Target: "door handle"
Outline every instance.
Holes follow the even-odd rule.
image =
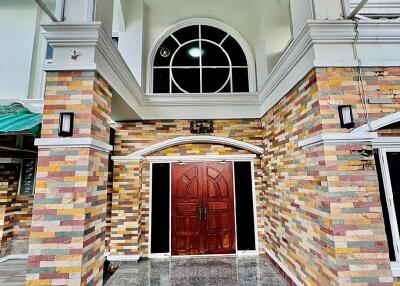
[[[203,206],[204,216],[204,220],[207,220],[208,216],[207,218],[208,212],[208,208],[206,205],[204,208]]]
[[[202,217],[204,209],[203,206],[199,206],[198,209],[198,216],[199,220],[202,220]]]

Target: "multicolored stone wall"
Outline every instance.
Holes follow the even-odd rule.
[[[361,151],[366,147],[358,143],[337,145],[322,144],[307,148],[298,148],[298,141],[323,133],[337,132],[346,133],[348,129],[341,129],[337,106],[344,104],[351,104],[358,127],[363,124],[363,108],[359,97],[357,69],[345,68],[319,68],[314,70],[277,104],[263,116],[262,121],[265,153],[263,159],[263,168],[266,200],[265,209],[266,248],[306,285],[393,285],[378,186],[378,180],[373,156],[362,156]],[[368,104],[367,109],[372,120],[400,110],[398,98],[400,78],[399,68],[363,69],[364,86],[367,98],[380,103]],[[385,100],[375,100],[379,98],[391,98],[392,102]]]
[[[114,180],[112,192],[111,221],[111,227],[109,249],[111,255],[141,255],[140,240],[141,242],[141,216],[142,194],[141,190],[142,184],[142,162],[138,161],[130,162],[115,162],[114,169]]]
[[[105,244],[105,227],[108,169],[108,152],[92,147],[60,146],[39,148],[38,163],[31,232],[30,233],[27,279],[27,285],[102,285]],[[74,138],[89,138],[96,139],[104,143],[109,143],[109,126],[111,110],[111,90],[107,83],[95,72],[52,72],[47,74],[47,82],[46,86],[42,138],[58,138],[58,120],[60,111],[75,112],[74,129]]]
[[[14,221],[14,217],[15,205],[18,191],[18,187],[20,167],[20,163],[9,163],[5,164],[0,164],[0,257],[10,254],[12,245]]]
[[[140,121],[134,122],[116,123],[114,127],[116,131],[115,142],[115,155],[118,156],[128,155],[136,151],[165,140],[181,136],[187,136],[192,135],[190,132],[190,120],[155,120],[153,121]],[[259,120],[255,119],[246,119],[242,120],[214,120],[214,136],[222,136],[242,141],[262,147],[261,128],[261,124]],[[141,253],[146,256],[149,251],[150,191],[151,185],[150,162],[144,160],[141,167],[141,177],[142,183],[141,187],[140,226],[140,250],[136,252],[128,252],[135,255]],[[151,156],[216,155],[246,154],[249,152],[226,146],[222,146],[217,144],[186,144],[169,148],[156,152]],[[261,187],[261,162],[258,157],[255,162],[256,199],[258,215],[258,231],[259,235],[260,249],[263,248],[264,237],[262,215],[262,211],[263,191]],[[128,175],[127,171],[118,166],[118,169],[114,169],[115,173],[114,178],[118,178],[118,183],[119,187],[125,184],[124,191],[128,191],[130,186],[129,183],[131,179]],[[119,247],[115,245],[110,247],[111,252],[119,253],[117,249],[124,248],[121,240]],[[119,229],[119,233],[130,233],[131,229],[126,226]],[[118,201],[118,196],[113,189],[113,203]],[[123,213],[125,208],[121,205],[115,213]],[[124,179],[123,184],[119,180]],[[117,207],[113,205],[113,210]]]
[[[344,130],[340,128],[340,121],[338,112],[338,105],[352,105],[355,122],[357,127],[364,124],[364,110],[360,98],[360,92],[361,88],[358,79],[358,68],[318,68],[316,72],[320,100],[319,101],[322,123],[324,132],[343,132]],[[363,81],[363,90],[364,88],[367,104],[367,109],[370,120],[374,120],[393,113],[400,111],[400,67],[387,67],[385,68],[363,68],[361,73]]]
[[[0,164],[0,239],[0,256],[11,254],[26,254],[28,247],[28,241],[31,224],[33,199],[33,196],[23,196],[18,194],[20,171],[20,163],[12,163]]]
[[[32,218],[33,200],[33,196],[27,196],[17,195],[16,199],[14,211],[13,236],[11,252],[13,254],[27,254],[28,252],[29,240]]]

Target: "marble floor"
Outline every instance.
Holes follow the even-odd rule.
[[[229,257],[187,258],[178,258],[155,260],[144,259],[137,263],[123,262],[115,273],[109,279],[106,284],[108,286],[131,286],[140,285],[169,286],[171,285],[184,286],[188,285],[215,286],[221,285],[226,286],[259,286],[263,285],[268,286],[287,286],[287,283],[273,265],[263,256],[258,257]],[[10,260],[0,264],[0,286],[21,286],[25,284],[26,266],[26,260]]]
[[[142,285],[157,285],[164,286],[175,285],[184,286],[188,285],[215,286],[221,285],[226,286],[234,286],[238,285],[243,286],[259,286],[263,285],[270,286],[286,286],[288,284],[272,264],[264,256],[256,257],[223,257],[193,258],[175,258],[163,260],[143,260],[138,263],[126,262],[122,263],[118,269],[106,283],[107,286]]]
[[[8,261],[1,263],[0,264],[0,285],[3,286],[20,286],[25,285],[26,267],[26,260],[8,260]]]

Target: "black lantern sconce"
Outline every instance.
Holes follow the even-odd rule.
[[[64,137],[69,137],[73,136],[73,129],[74,117],[74,113],[69,112],[67,113],[60,113],[59,122],[59,130],[58,135]]]
[[[350,129],[354,127],[354,122],[352,110],[352,106],[350,105],[344,105],[338,107],[341,125],[342,128],[345,128]]]

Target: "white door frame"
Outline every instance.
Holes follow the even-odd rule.
[[[234,172],[234,164],[233,168],[234,208],[235,218],[235,241],[236,245],[235,250],[235,254],[199,255],[193,255],[181,256],[184,257],[194,257],[215,256],[250,255],[259,255],[258,227],[257,206],[255,187],[254,161],[257,155],[251,154],[241,154],[239,155],[209,155],[187,156],[152,156],[146,157],[146,160],[150,162],[150,191],[149,221],[149,258],[168,258],[172,256],[171,252],[172,242],[172,229],[171,225],[172,221],[172,180],[171,182],[172,174],[172,163],[183,162],[219,162],[223,161],[235,163],[236,162],[250,162],[251,166],[252,189],[254,224],[255,246],[255,251],[237,251],[237,239],[236,216],[236,196]],[[169,218],[170,222],[169,235],[169,246],[170,252],[166,253],[156,254],[151,254],[151,243],[152,237],[151,233],[152,217],[152,174],[153,164],[157,163],[168,163],[170,166],[170,184],[169,188],[170,194],[169,201],[170,207]]]
[[[393,244],[395,253],[396,261],[400,261],[400,239],[398,223],[398,219],[396,215],[394,204],[392,184],[391,183],[390,172],[387,159],[387,153],[396,152],[400,152],[400,147],[396,147],[392,148],[379,148],[379,156],[381,168],[383,183],[384,184],[385,196],[387,204],[390,222],[391,232],[392,232]]]

